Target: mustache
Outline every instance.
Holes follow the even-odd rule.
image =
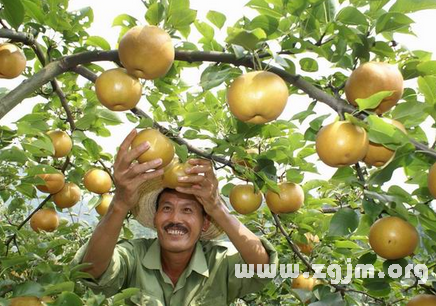
[[[186,232],[189,230],[186,227],[179,223],[169,223],[168,225],[164,226],[164,229],[167,230],[172,229],[177,230],[181,230]]]

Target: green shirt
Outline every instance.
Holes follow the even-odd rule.
[[[222,241],[198,241],[195,250],[190,262],[174,287],[168,276],[163,272],[160,257],[160,247],[158,239],[144,239],[126,240],[120,241],[116,246],[112,259],[107,269],[99,279],[93,281],[87,280],[82,281],[93,290],[111,296],[123,289],[133,287],[138,288],[142,291],[135,299],[136,305],[163,305],[167,306],[208,305],[216,306],[227,305],[237,298],[262,289],[272,279],[258,277],[256,273],[252,278],[236,278],[235,273],[235,264],[245,264],[239,253],[231,243]],[[260,238],[270,257],[270,264],[278,264],[278,259],[277,253],[272,245],[264,238]],[[86,250],[86,244],[77,252],[74,262],[81,263]]]

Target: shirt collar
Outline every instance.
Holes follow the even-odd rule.
[[[207,264],[206,258],[203,249],[203,247],[200,241],[197,241],[195,248],[194,253],[186,269],[189,275],[192,270],[203,276],[209,277],[209,270]],[[157,238],[150,246],[147,251],[144,257],[143,264],[147,269],[158,270],[162,270],[160,244]]]
[[[144,259],[142,263],[147,269],[158,270],[162,270],[161,260],[160,259],[161,255],[160,246],[158,239],[154,239],[156,240],[151,244],[146,253],[144,257]]]

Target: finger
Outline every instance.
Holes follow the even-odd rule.
[[[162,159],[156,159],[149,162],[146,162],[141,164],[137,164],[133,165],[129,171],[129,175],[130,173],[132,176],[136,176],[140,174],[142,174],[148,171],[156,169],[156,168],[162,164]]]
[[[207,192],[204,192],[204,188],[197,188],[199,187],[194,188],[194,186],[192,187],[176,187],[176,191],[187,194],[189,194],[193,195],[204,198],[203,197],[207,196]],[[196,186],[198,186],[197,184]]]
[[[203,159],[189,159],[188,162],[189,164],[196,165],[211,165],[211,162],[209,160]]]
[[[184,182],[189,183],[198,184],[202,183],[205,179],[205,176],[195,175],[191,176],[183,176],[178,178],[179,183],[180,182]]]
[[[132,149],[127,153],[126,154],[124,160],[125,163],[130,164],[142,154],[147,151],[150,147],[150,143],[149,142],[145,142]]]
[[[212,170],[212,167],[211,169],[210,165],[199,166],[197,165],[198,166],[188,167],[185,171],[186,173],[191,174],[196,174],[205,173]]]
[[[164,171],[163,169],[161,169],[154,171],[146,172],[141,175],[137,177],[140,182],[141,183],[143,183],[145,181],[152,180],[150,179],[156,178],[163,175]]]
[[[131,143],[136,135],[136,128],[134,128],[126,137],[121,144],[118,151],[116,158],[116,162],[119,162],[121,158],[125,155],[129,148],[131,144]]]

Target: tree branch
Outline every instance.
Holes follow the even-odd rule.
[[[275,221],[276,225],[282,234],[286,239],[293,252],[302,260],[303,264],[308,268],[310,272],[315,273],[315,271],[311,265],[307,260],[301,253],[299,250],[292,241],[285,229],[283,227],[278,216],[279,215],[272,213],[273,217]],[[329,280],[328,284],[334,288],[338,291],[342,293],[347,292],[354,292],[368,297],[380,303],[384,304],[384,300],[374,297],[363,291],[358,290],[350,288],[347,288],[336,284],[332,284]]]
[[[49,64],[33,76],[4,96],[0,101],[0,119],[15,106],[41,86],[56,77],[56,76],[69,70],[73,70],[76,66],[87,63],[101,61],[111,61],[115,62],[119,61],[117,49],[109,51],[93,51],[85,52],[64,57]],[[272,67],[262,63],[262,68],[270,71],[278,75],[291,84],[295,86],[304,92],[311,98],[326,104],[339,113],[347,112],[352,113],[356,111],[356,108],[342,99],[338,99],[326,93],[305,80],[300,76],[291,74],[280,68]],[[238,59],[235,55],[226,53],[216,52],[188,51],[176,50],[176,60],[191,62],[218,62],[253,68],[253,64],[250,58],[242,58]],[[436,158],[436,151],[429,148],[412,140],[412,142],[416,147],[432,157]],[[364,118],[366,114],[360,114]],[[83,66],[79,71],[83,71]]]
[[[28,216],[18,225],[17,230],[18,231],[30,220],[33,215],[45,205],[45,203],[49,201],[51,197],[51,194],[50,194],[43,200],[37,208],[33,210],[31,214]],[[12,241],[15,241],[17,234],[15,233],[9,237],[6,241],[5,243],[6,247],[6,251],[5,255],[7,258],[9,250],[9,246]]]

